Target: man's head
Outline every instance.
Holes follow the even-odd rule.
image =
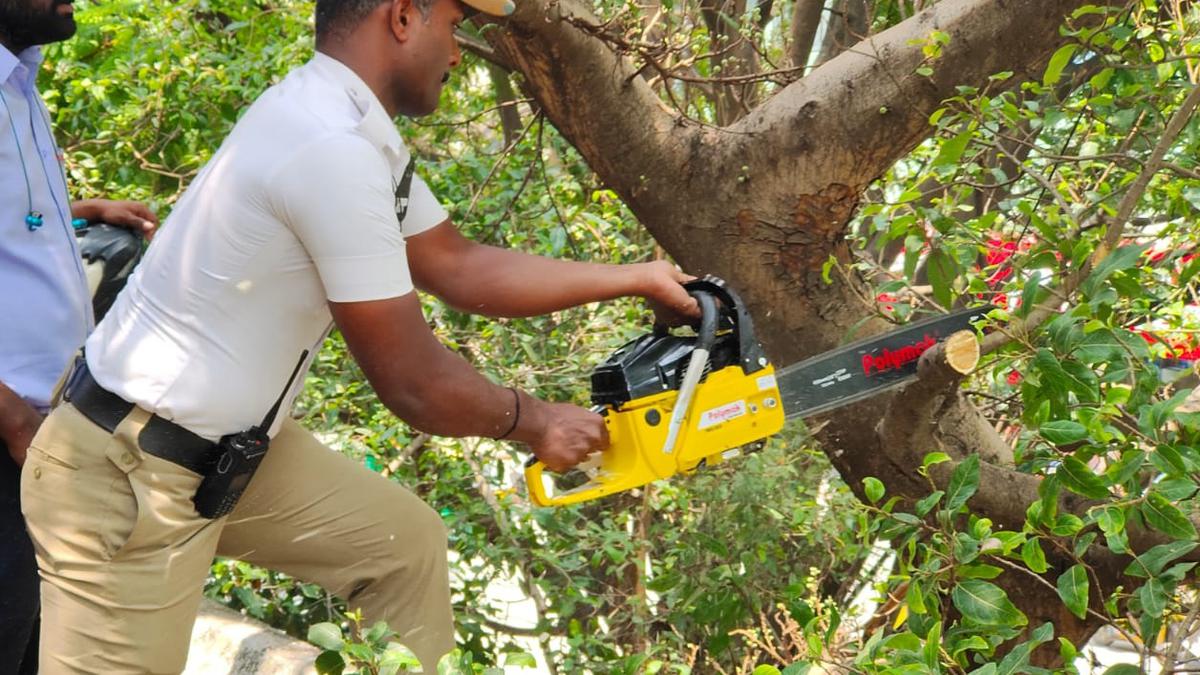
[[[14,53],[34,45],[42,45],[67,39],[74,35],[76,28],[73,5],[73,0],[0,0],[0,43]]]
[[[369,83],[391,113],[418,116],[431,113],[436,107],[442,86],[448,79],[450,70],[460,62],[461,56],[454,33],[467,14],[476,10],[497,14],[512,13],[512,0],[316,0],[316,33],[318,49],[346,63]]]

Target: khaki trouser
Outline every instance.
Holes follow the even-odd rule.
[[[212,522],[197,515],[190,500],[201,478],[188,470],[141,451],[135,439],[150,414],[136,407],[111,435],[85,418],[69,403],[53,411],[34,440],[22,476],[22,504],[40,567],[42,603],[41,674],[177,673],[184,668],[191,631],[213,554],[252,562],[322,586],[363,610],[369,622],[385,620],[431,672],[440,656],[454,648],[454,633],[449,594],[446,530],[438,515],[413,494],[325,447],[296,423],[287,419],[233,514]]]

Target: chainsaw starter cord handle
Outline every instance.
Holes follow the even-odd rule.
[[[661,449],[664,454],[672,454],[680,431],[690,409],[693,395],[708,363],[709,352],[714,342],[719,315],[716,299],[713,294],[703,290],[692,290],[688,292],[697,300],[701,310],[701,322],[700,333],[680,385],[679,391],[669,424],[667,436]]]

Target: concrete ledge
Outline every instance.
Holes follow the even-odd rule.
[[[204,599],[193,631],[188,659],[183,675],[315,675],[314,661],[319,652],[317,648],[209,600]]]

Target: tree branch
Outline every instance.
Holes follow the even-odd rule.
[[[1090,3],[1086,0],[1014,0],[1005,3],[974,0],[944,0],[912,18],[867,39],[782,90],[731,129],[756,134],[755,150],[795,175],[793,185],[837,183],[864,187],[929,134],[928,116],[964,82],[981,82],[1000,71],[1014,71],[1018,82],[1038,74],[1052,51],[1063,41],[1058,28],[1074,9]],[[951,35],[938,60],[929,64],[917,44],[926,40],[935,29]],[[842,151],[815,166],[807,160],[831,142]],[[931,64],[935,72],[929,78],[915,74],[918,67]]]
[[[789,47],[790,60],[793,67],[804,68],[808,63],[816,35],[820,27],[825,0],[796,0],[794,4],[791,26],[791,43]]]

